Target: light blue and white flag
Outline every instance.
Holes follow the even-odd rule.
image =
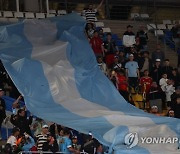
[[[109,146],[109,154],[113,151],[117,154],[146,154],[150,153],[155,154],[175,154],[179,153],[178,148],[178,142],[166,144],[149,144],[149,142],[142,143],[142,137],[179,137],[180,133],[180,120],[171,118],[158,117],[144,112],[138,109],[126,102],[106,76],[102,73],[97,64],[95,57],[84,32],[85,20],[75,14],[66,15],[66,16],[43,20],[25,20],[24,22],[0,28],[0,57],[6,69],[25,100],[27,108],[35,115],[47,120],[75,129],[83,133],[88,133],[90,130],[94,136],[103,144]]]

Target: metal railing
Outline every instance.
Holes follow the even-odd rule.
[[[42,151],[22,151],[17,154],[47,154],[52,153],[55,154],[53,153],[58,154],[68,154],[70,153],[62,152],[56,152]],[[87,154],[89,153],[84,152],[80,152],[80,154]]]

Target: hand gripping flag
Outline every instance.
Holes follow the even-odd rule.
[[[85,20],[75,14],[70,14],[65,16],[42,20],[26,20],[17,24],[0,27],[0,57],[7,71],[20,92],[24,97],[27,107],[33,114],[46,120],[52,121],[57,123],[77,130],[87,134],[90,130],[94,137],[103,144],[109,147],[109,153],[122,154],[147,154],[151,153],[155,154],[159,153],[166,154],[175,154],[179,153],[178,148],[178,142],[165,144],[154,144],[142,143],[141,137],[179,137],[180,131],[180,120],[173,118],[158,117],[144,112],[138,109],[126,102],[106,76],[102,73],[97,64],[95,57],[84,32]],[[125,138],[130,140],[125,142]]]

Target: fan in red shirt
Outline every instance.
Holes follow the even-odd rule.
[[[149,77],[149,71],[148,70],[144,70],[144,76],[140,78],[140,84],[142,87],[142,92],[145,92],[146,93],[146,97],[148,93],[149,94],[151,86],[153,81],[151,77]]]
[[[90,43],[94,52],[96,56],[102,56],[105,54],[103,53],[104,51],[103,43],[100,37],[99,36],[98,32],[96,31],[94,31],[94,34],[91,40],[90,39]]]
[[[123,70],[122,70],[118,71],[118,72],[116,76],[116,80],[117,88],[122,96],[124,97],[124,99],[128,101],[128,85],[126,76],[124,74]]]

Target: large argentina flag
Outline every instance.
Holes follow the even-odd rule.
[[[85,20],[75,14],[71,14],[66,16],[43,20],[25,20],[24,22],[13,25],[6,26],[0,28],[0,57],[6,69],[17,87],[24,97],[27,107],[33,114],[42,118],[77,130],[83,133],[88,133],[90,130],[94,136],[103,144],[109,146],[109,153],[124,154],[175,154],[179,153],[178,148],[178,143],[170,144],[144,144],[139,142],[135,147],[131,148],[134,143],[137,139],[130,141],[130,146],[125,145],[124,137],[129,133],[138,133],[138,138],[151,136],[160,137],[179,137],[180,133],[180,124],[178,119],[159,117],[145,113],[126,102],[113,85],[99,69],[95,57],[84,32]]]

